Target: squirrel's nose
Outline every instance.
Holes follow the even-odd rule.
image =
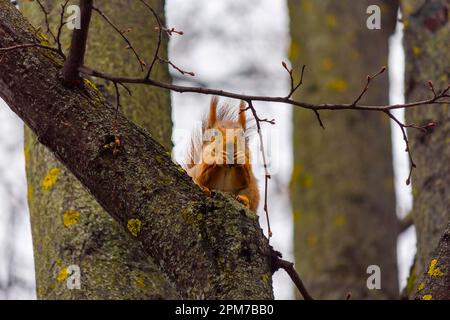
[[[229,151],[227,151],[225,157],[226,164],[234,164],[234,153]]]

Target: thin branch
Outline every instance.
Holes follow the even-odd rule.
[[[62,32],[62,30],[63,26],[68,22],[64,22],[64,16],[65,10],[68,4],[69,0],[66,0],[61,6],[60,18],[60,22],[59,24],[57,33],[56,38],[56,44],[58,48],[59,53],[64,57],[64,60],[66,58],[64,52],[63,54],[62,45],[60,39]]]
[[[429,89],[430,89],[434,96],[435,97],[437,96],[434,86],[433,82],[430,80],[428,82]],[[448,91],[448,88],[447,89]]]
[[[143,0],[139,0],[144,6],[148,8],[154,17],[158,25],[158,35],[157,46],[155,50],[154,55],[147,72],[145,79],[150,79],[151,73],[155,64],[159,57],[159,53],[162,41],[162,34],[164,27],[157,14],[153,8]]]
[[[32,48],[33,47],[41,48],[52,51],[61,55],[61,54],[58,49],[45,45],[43,45],[35,43],[28,43],[30,44],[25,44],[15,45],[10,47],[4,48],[0,48],[0,53],[2,53],[4,54],[8,52],[20,49]]]
[[[408,177],[406,180],[406,184],[409,185],[410,183],[413,169],[417,166],[415,164],[410,151],[409,142],[406,132],[405,127],[395,116],[393,116],[391,112],[387,111],[386,110],[386,114],[393,120],[394,120],[402,131],[403,139],[405,143],[406,147],[405,152],[407,152],[409,157],[410,164],[410,168],[409,172]]]
[[[46,25],[46,29],[45,33],[49,34],[52,37],[56,44],[57,40],[57,39],[52,31],[50,27],[48,16],[49,16],[49,12],[48,12],[43,4],[42,4],[40,0],[36,0],[36,1],[40,7],[44,15],[45,25]]]
[[[122,83],[117,83],[124,88],[127,92],[129,95],[130,96],[132,96],[132,93],[130,88],[124,84]]]
[[[169,30],[169,28],[161,27],[155,27],[156,30],[161,30],[165,32],[168,36],[172,36],[173,34],[174,33],[179,35],[183,35],[184,33],[183,31],[179,31],[174,28],[170,28]]]
[[[426,125],[422,126],[418,126],[414,124],[404,124],[400,121],[388,110],[384,111],[388,116],[390,118],[398,125],[402,132],[404,142],[405,142],[406,147],[405,152],[407,152],[409,157],[410,165],[410,169],[407,180],[406,179],[406,184],[409,185],[411,181],[412,172],[415,167],[416,169],[416,165],[413,159],[410,148],[409,142],[406,131],[406,128],[411,128],[419,130],[425,133],[426,133],[436,125],[435,123],[429,123]]]
[[[321,118],[320,114],[318,110],[313,110],[319,123],[319,125],[323,128],[321,129],[325,129],[324,125]]]
[[[292,105],[306,109],[319,111],[324,110],[346,110],[369,111],[376,111],[380,112],[397,109],[406,109],[418,106],[433,104],[449,104],[450,100],[443,100],[443,98],[450,98],[450,95],[447,94],[448,88],[435,97],[429,99],[417,101],[409,103],[390,105],[354,105],[353,103],[347,104],[334,104],[328,103],[316,104],[294,100],[290,98],[278,96],[268,96],[248,95],[222,90],[191,86],[187,86],[177,85],[148,78],[140,78],[117,76],[96,70],[83,66],[78,69],[83,74],[116,82],[148,85],[162,88],[181,93],[195,93],[221,96],[240,100],[249,101],[275,102]]]
[[[404,109],[422,105],[433,104],[448,104],[450,101],[444,101],[439,99],[446,97],[450,97],[449,95],[439,95],[435,98],[428,99],[404,104],[386,105],[373,105],[333,104],[315,104],[299,101],[284,97],[270,96],[245,95],[223,90],[177,85],[172,84],[151,79],[117,76],[109,74],[83,66],[79,68],[79,71],[87,75],[113,81],[125,83],[143,84],[163,88],[180,93],[185,93],[187,92],[221,96],[235,99],[269,102],[275,102],[289,104],[311,110],[351,110],[374,111],[382,111],[398,109]]]
[[[193,72],[182,70],[182,69],[178,67],[169,60],[160,58],[158,57],[157,59],[162,62],[166,63],[183,75],[187,75],[186,74],[191,76],[195,76],[195,73]]]
[[[272,120],[264,119],[260,119],[253,105],[252,100],[248,100],[248,109],[250,109],[252,113],[256,123],[258,136],[260,141],[260,150],[262,155],[263,161],[265,178],[264,191],[264,211],[266,215],[267,224],[268,228],[268,236],[269,242],[272,235],[272,231],[271,231],[269,215],[268,208],[268,181],[271,177],[270,172],[269,174],[265,151],[263,138],[261,130],[261,122],[267,122],[273,124],[275,123],[273,119]]]
[[[299,275],[296,271],[293,263],[285,260],[281,259],[281,253],[274,251],[272,253],[272,266],[274,272],[280,269],[284,269],[288,274],[296,286],[302,296],[304,300],[314,300],[305,287]]]
[[[94,6],[91,8],[96,12],[114,29],[124,40],[127,44],[127,49],[133,50],[132,51],[136,58],[142,71],[144,71],[145,62],[142,60],[130,41],[129,40],[125,35],[109,18],[109,17],[98,8]]]
[[[295,82],[293,74],[293,69],[289,69],[287,65],[284,61],[282,61],[282,65],[283,67],[288,73],[290,77],[290,88],[291,88],[289,93],[286,98],[290,98],[294,93],[303,83],[303,78],[306,66],[307,65],[303,65],[301,71],[300,81],[295,85]]]
[[[367,77],[367,81],[365,86],[360,94],[353,103],[352,105],[356,106],[358,103],[362,98],[367,91],[372,80],[376,78],[378,76],[385,72],[386,68],[384,65],[377,73],[372,76],[368,75]]]

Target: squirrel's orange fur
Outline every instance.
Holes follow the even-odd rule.
[[[197,184],[205,191],[218,190],[234,194],[236,198],[251,210],[256,213],[259,201],[259,192],[257,182],[251,167],[247,135],[248,131],[245,113],[245,103],[241,101],[238,115],[227,105],[218,108],[218,100],[216,96],[211,99],[209,115],[202,123],[202,137],[192,135],[191,144],[186,163],[186,170],[193,180]]]

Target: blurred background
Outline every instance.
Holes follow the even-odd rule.
[[[285,95],[289,90],[289,79],[280,61],[292,61],[297,72],[301,66],[296,61],[308,64],[305,76],[305,94],[308,98],[317,93],[307,84],[315,79],[319,66],[311,65],[314,52],[308,52],[316,40],[323,43],[331,40],[321,39],[320,30],[307,45],[299,44],[290,31],[295,18],[296,1],[270,0],[241,1],[237,0],[166,0],[167,25],[184,31],[184,36],[173,36],[169,43],[169,58],[179,66],[196,74],[193,78],[170,71],[174,82],[179,84],[196,85],[258,95]],[[0,103],[0,299],[36,299],[31,231],[26,197],[27,187],[25,172],[22,123],[1,100]],[[290,181],[299,174],[302,188],[313,188],[317,185],[307,176],[303,176],[300,167],[295,166],[293,145],[301,148],[304,137],[296,138],[293,133],[303,130],[291,106],[269,103],[255,105],[261,117],[275,119],[276,126],[265,125],[264,137],[271,137],[269,152],[273,160],[271,169],[273,176],[270,182],[269,199],[270,220],[273,233],[273,246],[284,254],[285,259],[299,262],[301,258],[295,255],[294,237],[295,223],[303,223],[303,209],[292,208],[290,199],[296,183]],[[210,97],[196,94],[172,94],[172,107],[174,159],[182,161],[186,144],[186,134],[207,110]],[[394,169],[393,192],[395,196],[396,215],[401,218],[412,209],[411,189],[404,184],[410,168],[399,129],[391,124],[392,158],[388,157]],[[389,99],[392,104],[404,102],[404,52],[402,44],[402,25],[398,22],[388,40]],[[399,236],[397,243],[398,289],[403,289],[415,254],[415,232],[413,226]],[[295,299],[294,289],[290,280],[284,272],[277,272],[274,277],[275,298],[280,299]],[[311,250],[334,250],[315,246],[316,237],[322,238],[320,229],[317,234],[304,240]],[[259,181],[263,181],[262,165],[255,164],[255,172]],[[331,70],[334,61],[324,59],[320,64],[326,70]],[[338,95],[344,85],[339,82],[330,82]],[[355,72],[353,81],[363,86],[365,79]],[[318,152],[311,161],[321,162],[335,159],[326,159]],[[262,228],[266,232],[265,217],[260,207],[259,214]],[[335,24],[336,16],[327,13],[326,24]],[[314,135],[324,134],[313,118]],[[326,130],[332,130],[333,122],[324,117]],[[252,153],[257,157],[257,143],[252,143]],[[366,269],[359,269],[361,278],[367,278]],[[370,74],[378,71],[376,67],[363,71]],[[336,224],[344,223],[344,217],[338,216]],[[404,116],[400,109],[396,114],[401,120]],[[360,16],[365,20],[367,16],[363,9]],[[302,88],[296,98],[302,100]],[[297,263],[300,274],[303,269],[301,263]],[[377,81],[387,82],[387,76]],[[367,261],[367,266],[378,261]],[[364,29],[366,24],[361,24],[359,28]],[[366,38],[368,44],[372,39]],[[304,281],[309,284],[307,276]],[[345,295],[345,284],[342,289]]]

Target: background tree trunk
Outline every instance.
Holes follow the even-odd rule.
[[[409,130],[410,142],[414,158],[418,168],[414,171],[412,179],[413,201],[413,216],[417,237],[417,251],[415,265],[411,272],[408,282],[408,295],[413,298],[419,285],[420,276],[427,271],[431,261],[432,255],[450,219],[450,147],[450,113],[448,104],[410,109],[406,111],[406,123],[425,124],[431,122],[438,123],[433,131],[426,135],[416,130]],[[448,19],[450,0],[410,0],[401,2],[405,29],[406,74],[405,85],[407,102],[432,95],[427,85],[428,80],[433,80],[436,91],[446,88],[449,82],[450,68],[449,69],[450,53],[448,42],[450,35],[450,25]]]
[[[38,299],[122,299],[177,298],[178,294],[159,269],[145,253],[141,245],[132,239],[100,206],[73,175],[58,161],[50,151],[38,142],[31,130],[25,129],[25,150],[30,214],[33,236],[37,294]],[[131,120],[150,132],[152,136],[170,150],[171,146],[171,118],[170,93],[147,86],[130,86],[133,96],[121,92],[122,112]],[[110,72],[131,76],[139,74],[140,68],[131,50],[125,49],[126,44],[114,30],[94,12],[90,30],[86,63]],[[145,9],[132,0],[122,1],[97,0],[95,4],[117,25],[123,30],[133,28],[127,35],[145,61],[149,61],[156,47],[155,21],[142,11]],[[21,1],[21,10],[36,26],[40,25],[42,32],[46,30],[42,11],[36,2]],[[50,14],[50,22],[55,34],[59,23],[62,1],[46,0],[42,2]],[[81,268],[81,290],[69,290],[66,284],[68,266],[76,264]],[[96,82],[110,102],[114,104],[114,89],[110,83]],[[154,71],[155,78],[169,81],[167,66],[158,66]],[[149,0],[163,20],[164,12],[164,1]],[[71,31],[64,26],[62,41],[66,50],[70,42]],[[167,42],[161,46],[163,56],[167,54]],[[50,185],[57,180],[55,187]]]
[[[398,297],[398,287],[396,249],[397,223],[393,182],[393,172],[390,123],[385,115],[356,112],[321,113],[326,130],[321,129],[313,112],[294,108],[294,166],[292,178],[292,193],[295,239],[294,249],[297,267],[312,295],[322,299],[342,299],[349,290],[356,299],[375,298],[381,299]],[[396,25],[397,1],[331,1],[289,0],[291,40],[289,56],[297,73],[303,64],[307,65],[304,84],[297,93],[297,98],[313,102],[341,102],[352,103],[365,85],[367,75],[376,74],[388,61],[388,40]],[[373,82],[362,102],[373,104],[388,104],[388,76],[384,74]],[[367,7],[375,3],[381,7],[382,30],[366,29]],[[369,290],[366,285],[367,276],[366,270],[369,265],[378,265],[381,269],[381,290]]]

